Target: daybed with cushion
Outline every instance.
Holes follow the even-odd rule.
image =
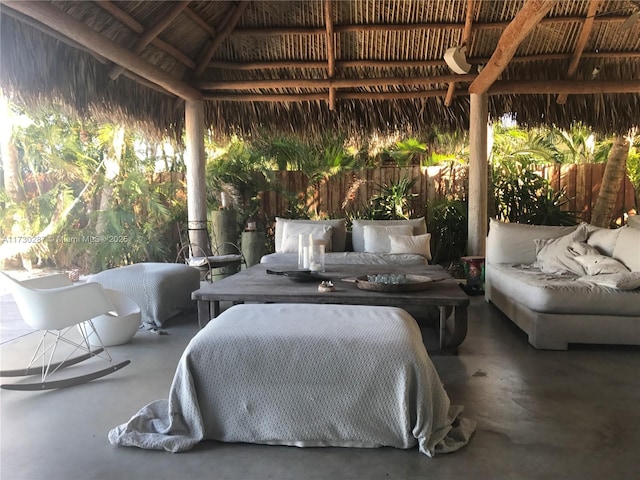
[[[491,219],[487,241],[485,274],[485,299],[493,303],[528,335],[529,343],[536,348],[563,350],[571,343],[590,344],[617,344],[640,345],[640,229],[625,227],[617,229],[604,229],[586,224],[568,227],[559,227],[504,223]]]
[[[291,220],[277,217],[275,228],[275,252],[262,257],[261,263],[284,265],[297,265],[298,235],[312,235],[315,240],[325,242],[325,265],[346,264],[379,265],[426,265],[431,258],[430,249],[430,235],[427,231],[424,217],[407,220],[353,220],[352,224],[351,241],[352,245],[348,245],[347,237],[346,219],[324,220]]]
[[[417,322],[408,314],[399,308],[346,305],[272,304],[263,305],[245,304],[231,307],[213,320],[192,339],[181,358],[167,399],[155,401],[144,407],[126,423],[111,430],[108,437],[112,444],[177,452],[190,449],[203,440],[311,447],[333,446],[367,448],[388,446],[406,449],[418,446],[419,451],[429,456],[457,450],[467,443],[475,428],[475,421],[460,417],[462,406],[453,406],[425,349]]]

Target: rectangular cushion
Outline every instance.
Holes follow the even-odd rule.
[[[491,218],[489,229],[486,252],[486,263],[533,264],[536,260],[536,248],[535,239],[559,238],[572,232],[579,226],[545,226],[504,222]]]
[[[295,223],[306,223],[328,225],[332,227],[331,236],[331,251],[337,252],[341,252],[345,251],[347,234],[346,223],[346,218],[325,220],[295,219],[287,219],[276,216],[275,235],[274,239],[275,243],[275,252],[280,253],[281,251],[284,227],[285,224],[290,222]]]
[[[365,252],[364,231],[364,226],[366,225],[377,226],[388,226],[411,225],[413,228],[413,235],[420,235],[428,233],[424,216],[419,218],[406,220],[369,220],[357,219],[352,221],[352,236],[353,250],[356,252]]]
[[[640,272],[640,229],[633,228],[626,226],[621,228],[613,252],[613,258],[621,262],[630,270],[634,272]]]
[[[412,225],[397,225],[391,226],[365,225],[364,227],[365,252],[374,253],[390,253],[390,235],[411,235],[413,230]]]

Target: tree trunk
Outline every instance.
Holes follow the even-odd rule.
[[[125,129],[121,126],[116,126],[114,131],[111,148],[107,149],[103,160],[105,167],[105,181],[102,188],[99,206],[98,217],[96,227],[96,235],[104,235],[106,231],[108,221],[107,214],[112,205],[114,189],[113,184],[120,172],[120,164],[125,146]]]
[[[4,188],[7,195],[12,202],[17,203],[24,201],[25,197],[24,191],[21,187],[20,173],[18,153],[15,145],[13,141],[13,127],[12,114],[8,106],[8,102],[5,97],[0,94],[0,112],[4,119],[8,119],[8,125],[4,125],[0,132],[0,156],[2,157],[3,177]]]
[[[623,135],[618,135],[609,154],[602,181],[602,185],[592,213],[591,222],[594,225],[605,228],[609,228],[614,219],[614,210],[619,190],[622,188],[622,183],[626,174],[626,161],[628,157],[629,149],[629,143]]]

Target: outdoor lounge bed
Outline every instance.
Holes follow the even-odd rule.
[[[203,440],[285,445],[304,447],[335,446],[369,448],[387,446],[407,449],[416,446],[427,456],[457,450],[467,443],[475,428],[475,421],[459,417],[463,407],[452,406],[424,346],[418,325],[408,313],[398,308],[345,305],[271,304],[266,305],[245,304],[231,307],[213,320],[192,339],[180,360],[167,400],[158,400],[144,407],[126,423],[109,432],[111,444],[177,452],[190,449]]]

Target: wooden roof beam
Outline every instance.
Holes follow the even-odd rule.
[[[139,23],[126,12],[108,0],[97,0],[95,3],[109,13],[124,25],[137,34],[142,34],[145,30],[142,24]],[[196,65],[192,59],[172,45],[157,37],[151,40],[151,44],[170,55],[184,65],[191,69],[195,69]]]
[[[289,60],[256,62],[234,62],[218,60],[213,60],[208,67],[221,69],[243,71],[291,68],[310,69],[326,69],[327,63],[323,61],[293,61]],[[433,60],[394,60],[390,61],[378,60],[335,60],[335,68],[424,68],[445,66],[446,62],[442,58]],[[555,53],[551,54],[545,54],[518,56],[512,58],[511,63],[520,62],[561,60],[569,60],[572,55],[568,53]],[[582,58],[606,59],[625,58],[640,58],[640,52],[601,52],[583,52]],[[467,58],[468,63],[477,64],[484,64],[489,61],[489,57]]]
[[[474,0],[467,0],[466,12],[465,21],[465,25],[463,31],[462,41],[462,45],[468,45],[469,41],[471,37],[473,21],[474,8],[475,4]],[[447,94],[444,101],[445,106],[450,106],[452,100],[455,93],[456,87],[455,82],[449,83],[449,85]]]
[[[596,94],[640,94],[640,80],[612,81],[575,81],[561,80],[552,82],[534,81],[496,81],[488,91],[488,95],[520,94],[525,95],[534,95],[547,94],[554,95],[558,92],[589,95]],[[280,94],[246,93],[212,93],[204,95],[204,99],[210,101],[249,102],[303,102],[326,101],[326,92],[316,92],[314,93],[295,94],[285,93]],[[336,92],[336,98],[343,100],[411,100],[447,96],[448,90],[442,89],[405,92],[352,92],[348,91]],[[458,89],[455,95],[469,95],[468,91],[464,89]]]
[[[488,90],[488,95],[511,94],[546,94],[553,95],[559,93],[564,93],[573,95],[614,94],[640,94],[640,80],[595,81],[587,80],[583,81],[567,80],[546,80],[544,81],[496,81]]]
[[[239,2],[210,45],[202,54],[195,71],[195,76],[196,78],[200,77],[213,57],[216,51],[225,39],[231,34],[240,18],[249,4],[248,0]]]
[[[586,18],[582,26],[567,72],[567,79],[574,79],[583,52],[590,35],[593,28],[595,16],[602,2],[601,0],[591,0],[588,9]],[[557,96],[556,101],[557,104],[565,104],[568,96],[568,95],[564,93]]]
[[[15,10],[45,25],[76,42],[85,45],[97,54],[111,61],[120,65],[143,78],[161,87],[165,90],[181,98],[195,100],[203,98],[201,92],[195,88],[181,81],[176,79],[166,72],[144,61],[134,54],[104,37],[84,24],[76,20],[48,2],[30,1],[4,1],[3,5]]]
[[[195,12],[191,8],[187,7],[183,12],[197,25],[208,34],[211,38],[215,38],[217,36],[217,32],[215,28],[210,25]]]
[[[340,33],[376,32],[380,31],[384,32],[393,31],[397,32],[423,30],[443,30],[464,29],[464,23],[440,23],[385,24],[372,24],[334,25],[334,32]],[[230,35],[237,36],[305,35],[324,35],[327,29],[320,27],[283,27],[277,28],[252,27],[235,29]],[[584,17],[574,16],[544,18],[540,21],[540,25],[554,25],[560,23],[584,23]],[[474,31],[499,28],[507,28],[511,22],[474,22],[473,27]],[[608,15],[594,18],[594,23],[622,23],[628,19],[628,15]]]
[[[335,51],[334,36],[332,12],[332,0],[325,0],[324,5],[326,32],[327,53],[328,71],[328,78],[333,79],[335,72]],[[335,88],[329,86],[329,107],[330,111],[335,110]]]
[[[520,44],[533,29],[539,24],[542,19],[549,11],[553,7],[557,0],[527,0],[523,7],[516,15],[508,27],[506,27],[501,36],[494,52],[486,66],[483,68],[469,88],[469,93],[475,94],[479,94],[487,92],[491,85],[495,82],[514,56],[517,49]]]
[[[168,27],[182,12],[186,8],[190,2],[190,0],[183,0],[174,4],[170,9],[157,23],[147,30],[143,32],[142,36],[138,39],[133,49],[133,54],[140,55],[144,49]],[[111,79],[116,80],[125,69],[120,65],[116,65],[108,72]]]
[[[234,81],[205,81],[197,82],[197,87],[206,90],[245,90],[279,88],[305,88],[318,89],[341,88],[374,87],[397,86],[415,86],[433,84],[445,84],[454,81],[469,82],[476,78],[477,74],[468,74],[462,75],[450,74],[430,77],[389,77],[354,79],[289,79]]]

